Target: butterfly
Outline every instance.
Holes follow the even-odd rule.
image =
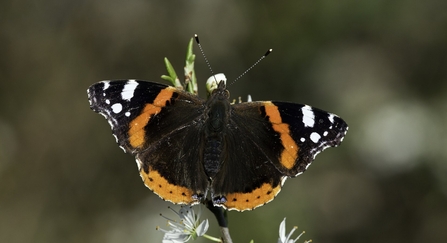
[[[336,147],[341,143],[348,129],[347,124],[337,115],[306,105],[274,101],[263,101],[232,103],[226,85],[226,80],[223,74],[218,74],[209,79],[215,84],[207,100],[178,88],[154,82],[135,80],[98,81],[87,89],[91,109],[105,117],[110,125],[119,146],[126,152],[135,156],[139,172],[146,186],[164,200],[177,204],[197,204],[209,196],[213,204],[229,210],[250,210],[272,201],[280,191],[286,179],[300,175],[307,169],[317,154],[329,147]]]

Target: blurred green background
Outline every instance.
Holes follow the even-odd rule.
[[[315,242],[447,242],[447,14],[447,2],[443,0],[357,1],[353,0],[275,1],[208,1],[76,0],[6,1],[0,4],[0,242],[160,242],[163,234],[154,227],[168,228],[159,213],[176,218],[167,208],[171,204],[163,201],[144,187],[132,157],[117,147],[106,120],[89,109],[86,91],[89,85],[101,80],[132,78],[163,82],[159,76],[166,73],[162,59],[168,56],[178,73],[182,73],[187,42],[197,33],[215,72],[225,72],[228,79],[232,81],[271,47],[274,52],[229,89],[233,98],[251,94],[254,100],[280,100],[308,104],[339,114],[351,126],[342,146],[321,153],[307,172],[295,179],[289,179],[276,200],[251,212],[230,212],[230,231],[235,242],[277,242],[279,222],[286,216],[289,231],[294,224],[306,232],[302,239],[311,239]],[[204,98],[204,82],[211,74],[195,46],[199,91]],[[211,214],[204,213],[210,220],[212,235],[218,235],[217,223]]]

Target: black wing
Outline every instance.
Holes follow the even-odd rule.
[[[173,87],[151,82],[131,80],[120,80],[116,81],[105,81],[94,84],[88,90],[89,99],[92,110],[103,115],[108,120],[118,144],[127,152],[135,154],[141,177],[149,188],[162,198],[174,203],[189,204],[198,203],[201,197],[205,194],[209,183],[199,159],[200,132],[203,122],[204,101],[198,97]]]
[[[249,210],[262,205],[272,200],[279,192],[286,178],[296,176],[303,173],[318,153],[328,147],[339,145],[347,131],[347,125],[342,119],[335,115],[309,106],[283,102],[250,102],[233,105],[226,142],[227,150],[227,157],[219,172],[214,179],[212,186],[214,203],[230,209],[243,210]]]

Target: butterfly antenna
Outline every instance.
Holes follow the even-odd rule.
[[[202,55],[203,56],[206,63],[211,72],[212,76],[214,76],[214,73],[208,60],[204,52],[200,43],[199,38],[197,34],[195,34],[194,37],[199,48]]]
[[[274,50],[270,49],[262,56],[250,67],[240,75],[233,81],[227,86],[229,86],[236,82],[238,80],[253,68],[260,62],[268,55]]]

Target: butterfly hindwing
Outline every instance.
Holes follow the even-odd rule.
[[[225,207],[230,210],[237,210],[241,211],[253,209],[270,201],[278,194],[285,179],[282,173],[276,169],[271,161],[274,157],[270,157],[270,150],[267,150],[262,147],[265,143],[260,141],[276,140],[271,137],[272,133],[266,129],[255,129],[250,131],[249,126],[239,123],[238,119],[232,116],[231,129],[226,134],[226,141],[225,146],[227,150],[225,160],[220,169],[213,180],[212,189],[212,196],[214,204]],[[265,124],[259,123],[252,123],[252,125]]]

